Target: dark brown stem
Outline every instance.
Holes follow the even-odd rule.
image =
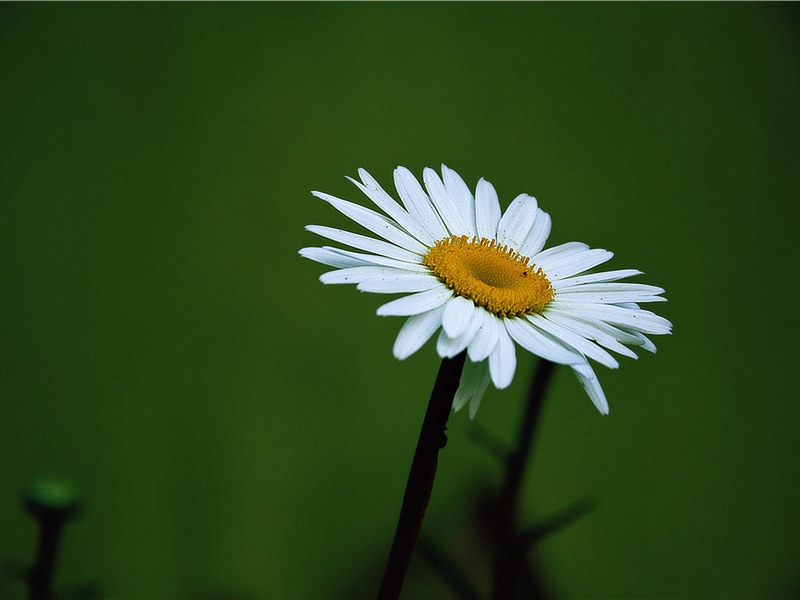
[[[433,388],[408,478],[397,528],[378,595],[378,600],[396,600],[399,596],[432,491],[436,470],[439,451],[446,445],[446,426],[458,386],[466,355],[463,353],[452,359],[443,359]]]
[[[529,459],[530,452],[546,389],[555,367],[554,363],[541,359],[537,368],[525,407],[525,412],[519,433],[518,442],[514,450],[508,457],[504,482],[497,500],[495,512],[495,555],[491,599],[496,600],[511,600],[517,593],[520,572],[525,558],[524,548],[516,534],[516,522],[523,479]]]

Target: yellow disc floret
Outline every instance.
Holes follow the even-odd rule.
[[[453,236],[436,242],[422,261],[443,282],[457,294],[471,300],[477,305],[499,316],[508,317],[542,312],[555,295],[551,284],[541,269],[529,264],[530,258],[492,240],[472,238],[465,236]]]

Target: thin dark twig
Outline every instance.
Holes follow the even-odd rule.
[[[504,482],[496,502],[494,530],[495,536],[495,555],[491,599],[496,600],[507,600],[513,598],[517,592],[520,571],[524,558],[516,532],[516,524],[520,492],[541,410],[546,389],[556,366],[552,362],[542,359],[537,368],[528,397],[516,447],[508,456]]]
[[[399,596],[430,497],[434,481],[439,451],[446,445],[446,426],[458,386],[466,355],[463,353],[452,359],[443,359],[431,395],[410,471],[395,535],[378,595],[379,600],[396,600]]]

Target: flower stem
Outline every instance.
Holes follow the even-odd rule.
[[[529,458],[535,431],[541,411],[546,389],[555,368],[555,363],[542,359],[539,363],[530,389],[516,447],[508,456],[504,482],[496,502],[495,515],[495,533],[496,537],[494,569],[491,598],[495,600],[506,600],[516,597],[520,573],[524,560],[527,546],[520,541],[516,532],[516,521],[523,478]]]
[[[465,361],[466,352],[452,359],[443,359],[437,375],[423,423],[411,467],[396,531],[378,595],[378,600],[396,600],[399,596],[431,494],[435,476],[439,451],[446,445],[446,426]]]

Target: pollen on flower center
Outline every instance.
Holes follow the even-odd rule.
[[[479,241],[474,236],[471,240],[466,236],[452,236],[436,242],[422,261],[437,277],[457,294],[471,300],[477,305],[499,316],[520,316],[533,313],[541,313],[555,295],[551,284],[541,269],[529,264],[529,258],[495,241],[483,238]]]

